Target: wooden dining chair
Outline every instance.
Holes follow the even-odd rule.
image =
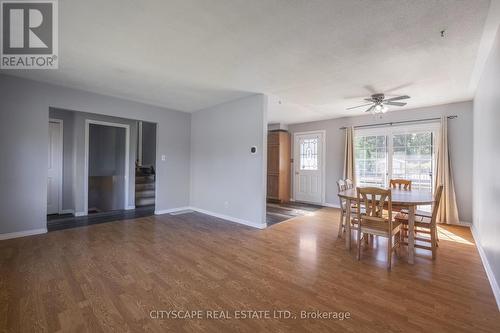
[[[339,201],[341,212],[341,216],[339,224],[338,237],[342,237],[341,236],[343,232],[344,225],[344,221],[346,216],[346,200],[341,198],[339,195]],[[346,189],[346,185],[344,180],[340,179],[337,182],[338,191],[339,193],[345,190]]]
[[[411,190],[412,186],[412,182],[411,180],[399,179],[391,179],[390,182],[390,187],[396,189],[396,188],[402,190]]]
[[[347,189],[351,189],[354,188],[354,185],[352,180],[347,178],[344,181]]]
[[[395,189],[410,191],[412,187],[412,182],[411,180],[399,179],[390,179],[390,188]],[[392,208],[393,212],[399,212],[406,208],[406,206],[393,205]],[[387,208],[387,204],[385,208],[386,210]]]
[[[357,218],[359,225],[357,231],[357,259],[361,260],[361,234],[368,235],[374,235],[388,238],[387,253],[387,269],[391,271],[392,255],[393,251],[398,250],[400,246],[400,223],[392,220],[392,198],[391,189],[383,189],[371,187],[365,188],[357,187],[357,200],[358,206],[364,203],[365,211],[364,215],[358,210]],[[384,213],[384,204],[387,202],[388,210]]]
[[[427,243],[430,243],[430,246],[415,244],[415,247],[432,251],[432,259],[434,260],[437,255],[438,240],[437,225],[437,215],[443,190],[443,185],[439,185],[436,190],[434,203],[432,208],[432,212],[430,216],[424,212],[417,212],[415,215],[415,241],[419,241]],[[408,228],[408,213],[405,211],[399,213],[395,216],[395,220],[401,223],[401,227],[404,232],[402,234],[402,244],[408,245],[406,240]],[[430,239],[417,236],[417,232],[431,235]]]
[[[344,232],[347,221],[346,222],[347,216],[347,201],[339,196],[339,200],[341,211],[341,217],[339,223],[338,237],[340,238]],[[351,230],[357,230],[357,223],[355,217],[357,213],[357,208],[355,203],[351,203]],[[345,181],[340,178],[337,182],[338,192],[346,191],[347,185]]]

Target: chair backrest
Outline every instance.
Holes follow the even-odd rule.
[[[344,181],[346,185],[347,190],[348,189],[350,189],[354,188],[354,185],[351,179],[345,179]]]
[[[406,190],[411,190],[412,182],[411,180],[399,179],[391,179],[390,182],[390,187],[392,188],[396,188]]]
[[[373,187],[367,187],[363,188],[357,187],[357,203],[359,208],[361,204],[364,204],[365,210],[365,214],[363,215],[361,214],[361,210],[358,210],[358,218],[360,221],[367,220],[379,222],[385,222],[386,220],[383,216],[384,209],[384,205],[387,205],[388,220],[389,222],[388,226],[390,231],[392,228],[392,196],[391,189],[384,189]]]
[[[432,222],[435,223],[436,223],[436,219],[438,211],[440,204],[442,194],[444,186],[443,185],[439,185],[436,190],[435,194],[434,195],[435,200],[433,205],[432,212]]]
[[[346,190],[347,189],[346,186],[345,181],[341,179],[340,178],[337,182],[338,192],[341,192]]]

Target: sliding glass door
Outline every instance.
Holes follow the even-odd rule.
[[[377,128],[373,129],[360,129],[355,131],[355,169],[358,186],[370,186],[387,187],[390,179],[400,178],[412,181],[412,188],[432,191],[434,182],[435,152],[434,144],[437,138],[438,124],[432,124]]]

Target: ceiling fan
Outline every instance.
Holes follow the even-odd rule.
[[[406,102],[397,102],[397,101],[411,98],[407,95],[398,96],[385,99],[385,95],[382,93],[377,93],[368,98],[363,99],[371,103],[369,103],[347,108],[346,110],[349,110],[361,107],[370,106],[365,112],[369,112],[373,114],[377,114],[384,113],[388,111],[388,105],[393,106],[397,106],[401,107],[406,105]]]

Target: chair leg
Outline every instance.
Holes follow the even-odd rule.
[[[361,226],[362,225],[358,224],[357,237],[357,260],[359,261],[361,258]]]
[[[437,243],[436,239],[437,235],[437,228],[435,227],[434,226],[431,230],[431,241],[432,259],[435,260],[436,258],[436,251]]]
[[[387,257],[387,270],[389,271],[391,270],[392,258],[392,254],[393,248],[392,243],[392,236],[391,234],[388,238],[388,242]]]
[[[339,224],[338,237],[341,238],[342,236],[344,225],[345,215],[343,210],[341,210],[341,215]]]
[[[439,245],[439,239],[437,226],[435,226],[436,242],[436,247],[440,246]]]

